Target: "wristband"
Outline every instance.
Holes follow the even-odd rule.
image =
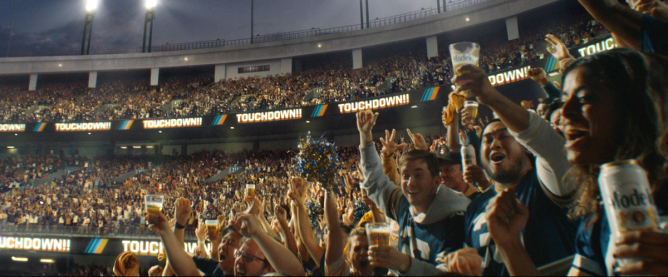
[[[177,223],[175,223],[175,229],[185,229],[186,226],[184,225],[180,225]]]

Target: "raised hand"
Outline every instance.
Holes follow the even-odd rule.
[[[175,205],[175,210],[176,208],[175,214],[176,222],[178,225],[185,226],[192,212],[192,205],[190,200],[182,197],[176,200]]]
[[[248,237],[252,237],[258,233],[258,232],[262,232],[262,227],[258,220],[254,215],[243,213],[237,215],[237,217],[233,224],[234,228],[240,232],[243,236]]]
[[[195,231],[195,234],[199,241],[203,241],[206,239],[207,233],[207,227],[205,223],[205,222],[201,221]]]
[[[372,129],[376,122],[379,113],[374,113],[369,110],[364,110],[366,111],[361,111],[356,114],[358,131],[360,132],[360,139],[361,144],[365,144],[372,141],[373,139],[372,133]]]
[[[460,84],[454,93],[462,94],[465,93],[467,98],[476,97],[478,102],[482,104],[487,104],[495,96],[501,95],[491,84],[484,71],[474,65],[467,64],[460,66],[455,70],[459,73],[451,81],[454,83]]]
[[[155,224],[149,224],[149,229],[150,229],[157,234],[161,236],[165,234],[165,232],[171,231],[171,229],[168,218],[161,212],[163,211],[158,211],[157,214],[157,223]]]
[[[374,202],[366,195],[365,194],[362,198],[362,202],[370,209],[372,210],[377,207],[376,206],[375,202]]]
[[[520,243],[520,234],[526,225],[529,217],[529,212],[525,205],[520,201],[516,197],[514,189],[510,188],[503,191],[490,201],[487,208],[487,215],[488,227],[490,235],[494,240],[497,245],[502,246],[510,245]]]
[[[538,83],[542,86],[545,86],[549,84],[545,70],[542,68],[538,67],[536,68],[531,68],[528,73],[529,77],[534,81]]]
[[[395,142],[396,131],[394,128],[391,133],[387,130],[385,130],[385,138],[380,137],[380,141],[383,146],[381,150],[381,152],[385,157],[389,157],[390,156],[398,150],[403,149],[407,146],[406,143],[402,143],[397,145]]]
[[[274,211],[276,218],[276,219],[280,220],[288,222],[287,221],[287,214],[285,210],[285,209],[278,205],[274,207]]]
[[[484,170],[479,166],[475,165],[471,165],[464,168],[463,177],[464,181],[469,184],[473,183],[477,183],[479,186],[483,187],[489,182],[486,178],[484,172]]]
[[[471,117],[465,109],[462,109],[460,113],[461,115],[461,122],[465,129],[470,132],[474,130],[474,120],[476,119],[471,118]]]
[[[545,40],[550,44],[547,48],[548,52],[550,52],[551,55],[558,60],[560,60],[569,58],[573,58],[570,54],[567,47],[566,46],[560,39],[555,36],[551,34],[547,34]]]
[[[417,150],[429,150],[429,148],[426,142],[426,141],[422,135],[418,133],[414,133],[416,134],[413,134],[412,139],[414,143],[416,151]]]

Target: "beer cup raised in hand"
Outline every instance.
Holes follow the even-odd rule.
[[[390,228],[389,224],[385,223],[368,223],[365,227],[367,232],[368,242],[369,246],[390,246]]]
[[[480,47],[477,43],[471,42],[461,42],[452,44],[449,47],[453,68],[453,72],[455,75],[459,75],[456,70],[459,66],[466,65],[473,65],[477,67],[479,63]],[[468,72],[460,72],[463,73],[470,73]]]
[[[146,195],[145,198],[145,203],[147,214],[147,219],[148,223],[153,224],[157,224],[158,222],[158,217],[157,213],[162,209],[163,205],[164,195]]]
[[[251,197],[255,197],[255,184],[247,184],[246,187],[246,196]]]
[[[465,101],[464,104],[465,111],[467,112],[470,117],[472,122],[475,122],[475,120],[478,116],[478,109],[479,103],[475,101]]]

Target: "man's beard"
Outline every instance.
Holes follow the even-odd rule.
[[[502,172],[498,172],[494,173],[490,172],[489,171],[491,179],[498,183],[503,184],[507,184],[516,182],[521,177],[520,175],[524,167],[524,163],[525,163],[524,159],[520,158],[510,169]]]

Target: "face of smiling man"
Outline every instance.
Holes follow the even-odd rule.
[[[484,168],[486,168],[492,179],[497,183],[510,186],[518,183],[525,174],[532,168],[527,149],[522,146],[509,132],[506,127],[501,121],[491,123],[485,128],[481,145],[481,157]]]
[[[424,159],[407,160],[401,168],[401,188],[409,203],[415,208],[417,212],[426,212],[431,204],[434,198],[441,181],[440,175],[432,176],[427,163]]]

